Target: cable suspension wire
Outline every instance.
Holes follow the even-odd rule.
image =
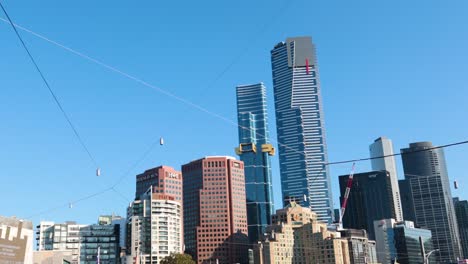
[[[262,35],[266,32],[268,28],[275,24],[276,20],[282,16],[282,14],[287,12],[291,7],[295,1],[293,0],[286,0],[286,3],[281,7],[277,13],[272,16],[270,20],[265,23],[256,33],[253,38],[249,39],[247,45],[242,49],[238,55],[234,57],[230,63],[221,71],[219,73],[213,80],[205,89],[200,92],[200,95],[204,95],[208,90],[212,89],[215,84],[246,54],[255,42],[259,40]]]
[[[32,215],[25,219],[30,219],[33,217],[44,214],[61,209],[62,208],[67,207],[71,204],[75,204],[100,195],[109,191],[113,191],[118,193],[119,192],[115,189],[116,183],[108,188],[102,190],[96,193],[80,198],[69,203],[63,204],[40,212]],[[435,149],[445,148],[449,147],[456,146],[468,143],[468,141],[460,141],[462,142],[457,142],[426,149],[410,151],[403,154],[417,153],[418,152],[429,151]],[[140,159],[126,172],[129,173],[142,159]],[[329,163],[329,165],[341,164],[345,163],[344,162],[337,162]],[[393,155],[388,155],[386,156],[376,157],[372,159],[384,158],[388,156],[395,156]],[[371,158],[366,159],[354,159],[353,161],[359,160],[360,161],[366,160],[370,160]],[[129,199],[126,196],[120,193],[121,198]],[[404,174],[411,176],[422,176],[420,175],[408,174]],[[122,175],[125,176],[126,174]],[[394,154],[397,155],[399,154]]]
[[[51,87],[45,76],[43,72],[38,65],[24,41],[18,31],[16,27],[1,1],[0,2],[0,6],[8,21],[8,22],[12,27],[16,35],[34,66],[51,95],[53,99],[62,113],[77,139],[95,166],[95,167],[99,167],[94,157],[89,150],[80,134],[78,132],[75,126],[71,120],[69,116],[64,109],[60,101]],[[4,19],[1,20],[5,21]]]
[[[127,73],[115,67],[105,63],[90,56],[59,43],[33,31],[13,23],[2,6],[2,8],[7,16],[8,20],[0,18],[3,21],[11,24],[17,35],[20,39],[27,52],[47,86],[62,111],[67,118],[67,120],[90,157],[95,163],[94,159],[75,128],[66,114],[57,98],[48,84],[44,76],[40,70],[20,36],[16,28],[18,28],[46,41],[64,49],[76,55],[110,70],[147,87],[155,90],[184,104],[192,107],[200,111],[222,120],[239,128],[251,131],[251,129],[247,127],[241,126],[232,120],[212,111],[209,110],[191,101],[147,82],[137,77]],[[410,151],[406,153],[397,153],[390,155],[375,157],[355,159],[333,162],[323,163],[324,166],[358,162],[401,155],[411,153]],[[459,145],[468,143],[468,141],[463,141],[426,149],[414,151],[412,152],[417,152]],[[304,156],[306,156],[306,153],[280,143],[273,139],[270,140],[275,143],[276,143],[280,146]],[[129,171],[129,172],[141,162],[151,151],[155,144],[152,144],[151,146]],[[119,184],[127,174],[126,172],[115,184],[110,187],[113,188]],[[265,136],[263,135],[259,134],[259,136]]]
[[[161,88],[155,85],[149,83],[140,78],[125,72],[117,68],[83,53],[75,50],[71,48],[52,40],[40,34],[34,32],[19,25],[15,25],[15,26],[44,40],[55,45],[64,49],[74,54],[87,60],[97,64],[109,70],[119,74],[142,85],[152,89],[158,92],[193,108],[198,110],[211,116],[219,119],[227,123],[245,130],[252,131],[251,128],[239,125],[238,123],[222,115],[212,111],[187,99],[177,95],[167,90]],[[278,145],[298,154],[303,156],[307,156],[305,152],[296,150],[296,149],[285,144],[280,143],[274,139],[270,139],[271,142],[278,144]],[[256,134],[261,137],[267,137],[260,133]],[[1,18],[0,20],[10,23]]]
[[[468,141],[459,141],[461,142],[457,142],[449,144],[431,147],[426,149],[415,150],[407,152],[402,153],[402,152],[386,155],[373,157],[356,159],[339,161],[326,163],[327,166],[331,165],[342,164],[350,163],[359,162],[370,160],[379,159],[390,157],[406,155],[408,154],[427,151],[444,148],[454,146],[466,144],[468,143]]]

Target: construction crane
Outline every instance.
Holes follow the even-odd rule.
[[[337,225],[337,228],[341,230],[342,230],[342,220],[345,213],[346,208],[350,191],[352,186],[355,169],[355,163],[353,163],[352,167],[351,172],[348,179],[347,185],[340,210],[340,214],[339,221]]]

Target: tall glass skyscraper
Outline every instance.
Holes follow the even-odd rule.
[[[271,216],[273,212],[272,184],[270,155],[274,155],[274,149],[270,143],[269,137],[267,109],[266,89],[263,83],[257,84],[236,86],[239,133],[239,146],[236,151],[240,158],[244,162],[245,170],[246,196],[247,202],[247,215],[249,240],[254,244],[265,231],[265,229],[271,222]]]
[[[311,37],[293,37],[276,45],[271,52],[272,68],[276,114],[277,132],[283,201],[284,206],[292,200],[309,207],[318,214],[318,220],[331,223],[333,217],[333,207],[330,178],[326,164],[328,162],[323,112],[318,69],[315,50]]]
[[[432,143],[428,142],[419,142],[415,143],[411,143],[409,148],[401,149],[405,180],[401,182],[404,187],[405,193],[403,203],[404,211],[413,211],[413,214],[405,214],[405,218],[414,222],[419,227],[431,230],[434,248],[441,250],[435,253],[437,258],[438,263],[457,263],[457,258],[461,257],[461,248],[460,248],[458,227],[453,203],[444,153],[443,149],[433,149]]]

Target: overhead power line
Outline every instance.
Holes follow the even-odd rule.
[[[62,208],[68,207],[72,204],[76,204],[78,203],[103,194],[109,191],[113,191],[119,194],[123,198],[128,200],[127,197],[116,190],[115,187],[118,183],[111,186],[93,194],[85,196],[81,198],[75,200],[69,203],[64,204],[48,209],[32,215],[25,219],[31,219],[32,217],[55,211]],[[468,143],[468,141],[460,141],[462,142],[457,142],[425,149],[408,151],[403,155],[414,153],[428,151],[435,149],[439,149],[466,144]],[[356,162],[374,159],[380,159],[393,156],[401,155],[401,153],[397,153],[397,154],[382,156],[372,158],[358,159],[346,160],[328,163],[326,166],[348,163],[352,162]],[[412,176],[420,176],[427,177],[427,175],[422,175],[406,174]],[[140,159],[130,168],[134,168],[135,164],[137,164],[142,160]],[[128,171],[126,172],[131,172],[131,169]]]
[[[105,63],[81,52],[75,50],[28,29],[15,24],[10,20],[2,5],[2,8],[7,16],[8,20],[0,18],[3,21],[11,24],[17,35],[40,74],[57,103],[67,119],[67,120],[77,136],[80,142],[95,163],[94,159],[73,125],[64,110],[57,98],[50,87],[20,36],[16,28],[19,28],[33,35],[57,46],[87,60],[97,64],[107,69],[117,73],[127,78],[137,82],[147,87],[155,90],[184,104],[238,127],[242,129],[251,130],[250,128],[241,126],[232,120],[212,111],[209,110],[185,98],[178,96],[169,91],[163,89],[125,72],[115,67]],[[383,158],[411,153],[410,151],[406,153],[399,153],[377,157],[356,159],[333,162],[323,163],[324,167],[337,164],[341,164],[359,162],[375,159]],[[155,145],[156,144],[152,144],[149,149],[145,151],[144,155],[136,162],[134,166],[127,171],[122,177],[118,179],[116,183],[101,193],[111,190],[115,191],[114,187],[122,182],[123,178],[135,167],[145,158]],[[463,141],[446,145],[415,151],[413,152],[425,151],[433,149],[441,148],[464,144],[468,143],[468,141]],[[305,153],[297,150],[284,144],[282,144],[272,139],[271,141],[278,144],[280,146],[304,156],[306,155]],[[227,70],[231,67],[229,64]],[[221,73],[222,76],[225,73]]]
[[[227,123],[245,130],[252,131],[251,128],[239,125],[238,123],[222,115],[208,109],[190,100],[183,97],[177,95],[165,89],[159,87],[153,84],[147,82],[140,78],[123,71],[114,66],[112,66],[104,62],[94,58],[88,55],[76,50],[50,39],[38,33],[32,31],[19,25],[15,25],[15,27],[19,28],[63,49],[64,49],[80,57],[97,64],[107,69],[136,82],[142,85],[154,90],[179,102],[195,109],[199,111],[221,120]],[[295,148],[291,147],[286,144],[281,143],[276,140],[271,138],[271,142],[278,144],[278,145],[298,154],[304,156],[306,156],[305,152],[296,150]],[[256,134],[261,137],[265,137],[267,136],[260,133]],[[0,18],[3,22],[12,23],[10,22]]]
[[[81,136],[78,132],[75,126],[72,122],[69,116],[64,109],[62,105],[46,78],[43,72],[38,65],[24,41],[18,31],[15,25],[6,10],[1,1],[0,2],[0,6],[8,20],[7,22],[11,25],[16,35],[20,41],[23,47],[34,66],[41,77],[41,78],[51,95],[53,99],[62,113],[80,144],[83,148],[95,166],[98,167],[98,164],[88,148],[84,142],[83,138]]]
[[[458,142],[444,145],[431,147],[429,148],[411,151],[403,153],[401,152],[388,155],[379,156],[367,158],[364,158],[356,159],[339,161],[326,163],[325,165],[329,165],[344,164],[349,163],[360,162],[370,160],[385,158],[389,157],[400,156],[413,153],[421,152],[438,149],[454,146],[459,145],[467,144],[468,142],[468,141],[462,141]]]

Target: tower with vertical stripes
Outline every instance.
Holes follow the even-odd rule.
[[[315,49],[311,37],[293,37],[277,44],[271,52],[272,69],[274,90],[277,132],[283,204],[286,205],[293,200],[311,208],[317,214],[320,221],[331,223],[333,219],[333,207],[330,176],[326,165],[328,161],[324,119],[318,68]]]
[[[265,232],[266,227],[271,224],[271,218],[273,211],[271,165],[270,156],[274,155],[275,150],[270,143],[268,125],[267,104],[266,89],[263,83],[242,85],[236,87],[239,134],[239,146],[236,150],[236,152],[244,163],[245,174],[247,214],[249,241],[255,244]]]

